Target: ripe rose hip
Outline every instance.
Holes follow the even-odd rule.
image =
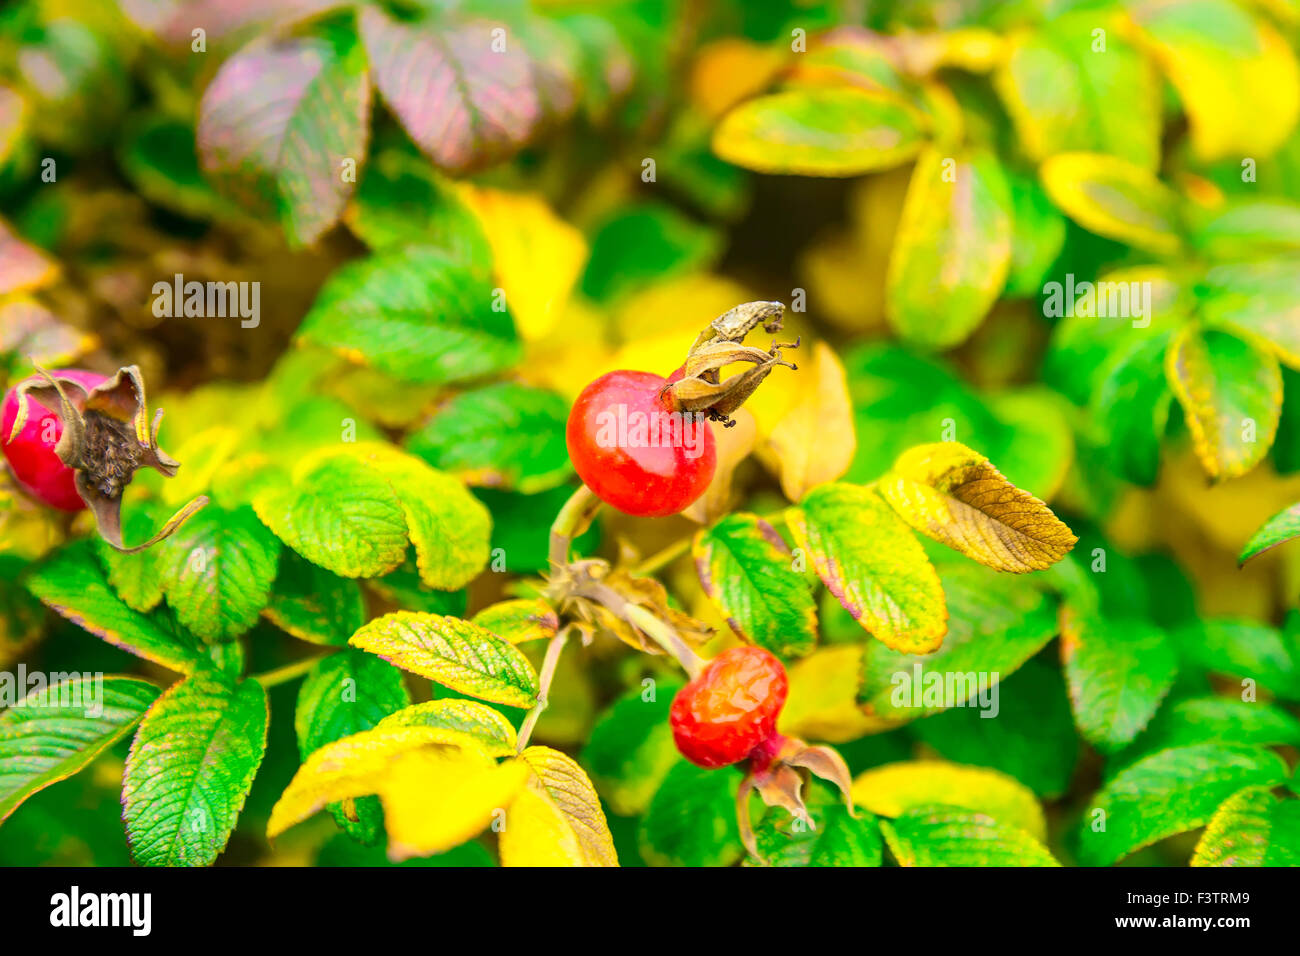
[[[716,463],[716,442],[704,416],[676,411],[670,395],[660,396],[670,379],[647,372],[621,370],[606,374],[589,384],[578,397],[568,419],[566,437],[570,457],[579,476],[598,498],[626,513],[638,516],[665,516],[680,512],[703,494],[712,479]]]
[[[18,414],[19,402],[16,386],[5,395],[0,411],[0,447],[18,483],[40,501],[49,507],[71,512],[82,510],[87,506],[75,488],[75,472],[60,460],[54,449],[63,433],[63,424],[56,411],[39,402],[29,394],[25,396],[28,412],[27,420],[12,441],[7,440]],[[56,376],[73,380],[89,390],[108,380],[105,376],[89,371],[72,369],[53,372]]]
[[[777,719],[787,697],[788,681],[784,667],[774,655],[758,647],[740,646],[725,651],[712,660],[699,675],[677,693],[670,711],[670,723],[678,750],[693,763],[709,769],[730,765],[745,759],[775,736]]]

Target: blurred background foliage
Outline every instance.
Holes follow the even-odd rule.
[[[953,606],[954,626],[1008,641],[1000,719],[958,709],[898,725],[856,706],[871,697],[860,627],[823,591],[820,649],[795,663],[786,730],[840,744],[855,774],[903,760],[940,757],[1004,772],[1044,804],[1047,843],[1062,860],[1077,855],[1067,835],[1095,791],[1136,758],[1164,747],[1226,740],[1292,748],[1300,741],[1300,548],[1280,548],[1237,570],[1236,555],[1263,520],[1300,499],[1300,8],[1290,0],[852,2],[406,0],[356,5],[315,0],[25,0],[0,9],[0,381],[24,376],[29,364],[140,365],[166,418],[164,446],[187,466],[173,491],[141,475],[126,508],[176,503],[210,486],[241,450],[287,456],[337,440],[340,420],[459,476],[488,507],[507,568],[447,597],[398,572],[367,588],[370,611],[399,606],[472,614],[544,568],[546,529],[574,483],[562,437],[568,402],[598,373],[623,366],[669,373],[707,320],[746,299],[787,302],[787,336],[802,336],[799,374],[773,374],[725,442],[730,485],[690,516],[650,522],[608,513],[578,547],[653,562],[679,604],[728,633],[677,543],[733,505],[765,514],[807,488],[782,462],[802,448],[830,478],[871,481],[913,444],[954,439],[975,448],[1064,518],[1082,541],[1045,586],[1122,624],[1155,628],[1176,658],[1139,734],[1098,747],[1072,720],[1052,604],[1011,643],[990,599]],[[602,790],[623,862],[731,864],[741,857],[724,774],[707,775],[675,758],[665,721],[674,675],[657,663],[600,642],[564,659],[536,738],[579,754]],[[61,521],[0,486],[0,664],[55,670],[154,671],[43,609],[18,582],[22,569],[86,523]],[[0,829],[2,863],[125,864],[118,792],[125,743],[77,778],[36,795]],[[267,847],[265,817],[298,765],[292,685],[273,689],[269,751],[223,863],[383,864],[383,850],[354,845],[323,815]],[[261,282],[261,321],[255,330],[230,317],[156,317],[151,287],[179,272],[188,279]],[[1151,323],[1052,311],[1048,282],[1106,279],[1151,283]],[[250,671],[278,667],[298,654],[267,614],[243,641]],[[460,82],[455,93],[403,85],[403,67],[441,56]],[[1186,862],[1195,839],[1185,832],[1129,858],[1140,863]],[[508,26],[510,65],[485,61],[473,38],[496,22]],[[1240,677],[1257,678],[1267,704],[1240,711]],[[629,706],[647,675],[659,679],[659,709]],[[432,863],[490,863],[474,842]],[[257,115],[274,89],[292,100],[284,114]],[[791,434],[788,421],[810,406],[817,428]],[[355,160],[355,184],[336,175],[342,159]],[[1004,606],[1038,608],[1019,588]],[[438,126],[462,108],[472,122]]]

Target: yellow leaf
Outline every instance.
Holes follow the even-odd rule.
[[[491,756],[511,756],[518,749],[515,728],[500,712],[476,701],[444,698],[426,701],[403,708],[384,718],[375,726],[374,730],[387,730],[399,727],[424,727],[441,731],[433,740],[440,743],[452,743],[482,749]]]
[[[853,644],[842,644],[820,649],[790,666],[788,672],[789,687],[787,701],[779,717],[778,729],[786,735],[835,743],[849,742],[865,735],[890,729],[900,724],[865,714],[856,703],[863,647]]]
[[[811,365],[800,369],[801,396],[774,428],[768,440],[779,470],[782,489],[789,500],[797,502],[814,486],[837,479],[845,473],[852,461],[856,448],[852,408],[844,368],[831,348],[820,342],[815,346]]]
[[[1042,501],[1012,485],[985,457],[958,442],[921,445],[903,454],[879,483],[880,493],[906,522],[920,532],[994,569],[1019,573],[1045,569],[1061,559],[1078,540]]]
[[[501,861],[504,866],[618,866],[617,857],[605,817],[595,790],[585,772],[572,758],[550,748],[535,746],[524,750],[519,759],[531,770],[527,788],[512,806],[500,838]]]
[[[514,759],[498,764],[483,753],[462,748],[426,748],[404,754],[389,767],[380,794],[389,841],[388,857],[395,862],[415,856],[426,856],[445,851],[474,837],[505,812],[524,787],[529,772],[526,764]]]
[[[754,448],[757,432],[755,418],[746,409],[741,408],[732,416],[736,424],[726,428],[711,425],[715,438],[716,450],[716,464],[713,478],[703,495],[681,513],[687,517],[702,524],[710,524],[730,510],[732,481],[735,470]]]
[[[1101,154],[1074,152],[1056,154],[1043,163],[1039,173],[1042,184],[1055,204],[1071,218],[1090,231],[1162,255],[1173,255],[1181,249],[1181,199],[1150,171],[1118,157]]]
[[[544,640],[555,636],[559,626],[559,620],[554,609],[541,599],[520,599],[501,602],[485,608],[472,618],[472,622],[513,644],[518,644],[535,640]]]
[[[690,79],[690,99],[708,118],[717,119],[739,102],[766,90],[786,58],[769,47],[738,37],[725,37],[705,45],[699,50]]]
[[[859,775],[853,782],[852,795],[855,804],[881,816],[895,817],[914,807],[943,804],[985,813],[1003,823],[1023,829],[1041,841],[1046,837],[1046,825],[1041,805],[1030,790],[1014,778],[995,770],[940,761],[919,760],[894,763],[874,768]]]
[[[460,196],[478,217],[492,251],[495,272],[521,337],[526,341],[540,339],[548,333],[565,310],[569,297],[585,266],[589,251],[585,239],[579,230],[556,215],[541,196],[484,188],[462,183]]]
[[[412,726],[367,731],[342,738],[313,752],[300,768],[273,808],[267,828],[267,836],[271,839],[318,812],[331,802],[363,796],[378,792],[387,769],[400,754],[428,746],[435,746],[439,738],[436,729]]]

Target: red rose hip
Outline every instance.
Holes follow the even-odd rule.
[[[597,497],[622,511],[635,516],[665,516],[680,512],[703,494],[712,479],[716,463],[716,443],[705,416],[675,410],[671,396],[663,391],[671,380],[648,372],[622,370],[608,373],[589,384],[577,398],[567,422],[566,439],[570,457],[579,476]]]
[[[19,402],[16,386],[5,395],[0,411],[0,449],[19,484],[41,502],[52,508],[73,512],[83,510],[87,506],[75,488],[75,472],[61,461],[54,450],[63,432],[63,424],[56,411],[38,402],[29,394],[23,398],[27,403],[27,420],[11,442],[10,434],[18,414]],[[87,370],[57,370],[54,375],[77,382],[89,390],[107,381],[105,376]]]
[[[787,696],[788,680],[784,667],[774,655],[758,647],[740,646],[725,651],[714,659],[675,696],[670,712],[670,723],[677,748],[687,759],[700,766],[712,769],[740,762],[776,735],[776,722]]]

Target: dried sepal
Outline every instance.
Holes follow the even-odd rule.
[[[743,405],[775,367],[782,366],[795,370],[798,366],[781,358],[781,349],[798,348],[800,343],[797,339],[794,343],[773,343],[767,351],[730,342],[711,342],[695,350],[685,363],[682,378],[665,387],[665,392],[671,393],[675,408],[685,412],[705,414],[731,428],[735,421],[730,416]],[[724,379],[720,377],[720,369],[739,363],[750,363],[751,367]]]
[[[817,828],[802,797],[806,771],[834,784],[843,794],[850,817],[856,817],[851,794],[851,774],[841,756],[832,748],[824,746],[810,746],[801,740],[777,734],[762,745],[751,755],[749,769],[741,785],[737,800],[737,819],[742,841],[753,858],[761,863],[766,863],[759,852],[749,813],[748,798],[750,792],[756,792],[768,807],[784,809],[801,820],[811,829]]]
[[[691,349],[692,353],[706,344],[718,340],[735,343],[742,342],[749,332],[761,324],[769,335],[782,329],[784,306],[781,302],[759,300],[740,304],[714,319],[707,328],[700,333]]]

